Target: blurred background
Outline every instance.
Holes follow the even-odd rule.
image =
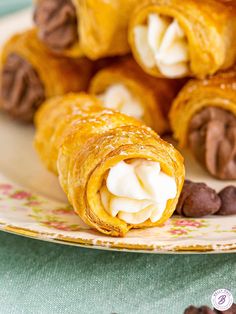
[[[22,9],[28,6],[32,3],[32,0],[0,0],[0,16],[16,11],[20,9]]]

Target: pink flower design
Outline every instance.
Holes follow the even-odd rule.
[[[67,215],[76,215],[73,209],[71,208],[59,208],[52,210],[53,215],[54,214]]]
[[[186,220],[180,219],[182,220],[177,220],[173,222],[173,225],[181,227],[194,227],[198,228],[202,226],[203,226],[203,224],[197,221],[193,220]]]
[[[168,232],[174,235],[183,235],[189,233],[185,230],[181,229],[173,229]]]
[[[11,189],[12,189],[12,186],[9,184],[0,184],[0,190],[2,195],[8,195],[9,194]]]
[[[0,194],[5,195],[9,195],[10,191],[11,190],[2,190],[2,193]]]
[[[34,207],[34,206],[38,206],[42,204],[42,202],[36,201],[30,201],[26,203],[25,202],[25,206]]]
[[[42,222],[42,224],[47,226],[50,227],[60,230],[65,231],[78,231],[82,229],[77,225],[67,225],[63,222],[53,221],[44,221],[46,222]]]
[[[32,197],[33,196],[29,193],[24,191],[18,191],[11,195],[11,198],[19,200],[28,199]]]
[[[12,189],[12,185],[8,184],[0,184],[0,190],[8,190]]]

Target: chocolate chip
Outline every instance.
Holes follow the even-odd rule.
[[[204,183],[196,183],[186,180],[182,191],[176,208],[176,212],[181,215],[188,217],[201,217],[212,214],[216,213],[219,209],[221,205],[221,198],[217,195],[216,191],[209,187]]]
[[[236,187],[234,186],[228,186],[221,190],[218,195],[221,199],[221,204],[222,202],[220,209],[217,214],[222,215],[231,215],[236,214]]]
[[[206,306],[202,306],[197,308],[198,307],[193,306],[189,306],[186,310],[185,308],[184,314],[215,314],[215,312],[213,310]]]
[[[233,304],[230,309],[224,311],[220,311],[216,309],[211,310],[208,306],[204,306],[198,307],[192,306],[192,305],[185,309],[184,314],[236,314],[236,304]]]
[[[236,314],[236,304],[233,304],[230,309],[224,311],[220,311],[215,309],[215,313],[218,314]]]

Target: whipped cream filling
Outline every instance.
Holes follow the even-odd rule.
[[[139,25],[135,27],[134,34],[135,46],[144,65],[149,68],[158,67],[159,71],[164,75],[171,78],[177,77],[185,75],[189,72],[189,56],[187,39],[183,30],[176,19],[173,19],[153,13],[148,16],[147,25]]]
[[[133,117],[140,119],[142,118],[144,114],[144,110],[142,105],[138,99],[133,95],[125,85],[121,84],[115,84],[110,86],[109,86],[103,94],[98,95],[98,97],[102,102],[104,106],[104,107],[112,109]]]
[[[130,162],[122,161],[110,169],[107,177],[100,190],[101,201],[105,209],[111,216],[119,218],[130,224],[139,224],[144,222],[149,219],[153,222],[158,221],[162,216],[167,204],[168,200],[175,198],[177,191],[175,179],[161,171],[160,163],[142,159],[132,159]]]

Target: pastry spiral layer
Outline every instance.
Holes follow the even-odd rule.
[[[64,94],[68,92],[77,92],[86,90],[92,73],[92,64],[87,58],[81,58],[74,60],[62,57],[57,57],[48,52],[43,45],[37,38],[35,30],[30,30],[12,37],[4,46],[2,50],[1,63],[1,82],[0,86],[1,102],[1,107],[18,120],[31,121],[36,110],[45,99],[58,95]]]
[[[220,70],[228,68],[234,64],[236,59],[236,3],[232,0],[226,1],[220,0],[144,0],[135,10],[132,15],[129,30],[129,40],[134,57],[146,72],[154,76],[163,76],[171,78],[189,76],[193,76],[203,78]]]
[[[204,80],[191,80],[186,84],[177,97],[174,102],[170,112],[170,121],[175,137],[179,142],[181,146],[188,146],[196,158],[207,170],[210,174],[220,179],[236,179],[236,70],[232,69],[226,72],[223,72]]]
[[[84,94],[69,94],[65,96],[53,98],[45,102],[36,115],[36,129],[35,146],[43,162],[48,168],[59,176],[60,183],[75,211],[87,224],[106,234],[114,236],[124,236],[129,229],[160,225],[171,216],[177,203],[184,179],[184,169],[182,156],[171,145],[160,139],[158,135],[139,121],[133,118],[112,110],[103,108],[100,101],[95,97]]]
[[[97,73],[91,81],[89,89],[91,93],[96,95],[101,99],[104,106],[134,117],[141,120],[154,129],[158,134],[162,134],[169,130],[168,118],[167,117],[171,104],[182,84],[183,83],[175,80],[170,80],[159,78],[154,78],[144,73],[132,58],[128,58],[103,69]]]
[[[130,50],[127,38],[127,32],[129,17],[135,6],[140,1],[136,0],[47,0],[38,0],[35,13],[35,22],[38,29],[39,36],[49,48],[60,54],[72,57],[76,57],[84,55],[94,60],[102,57],[126,54]]]

